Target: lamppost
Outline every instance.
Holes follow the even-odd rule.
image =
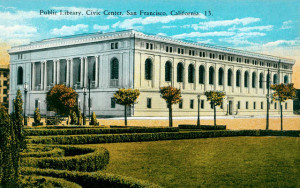
[[[198,111],[197,122],[197,126],[200,126],[200,94],[197,95],[198,103]]]
[[[84,97],[83,106],[83,125],[86,125],[86,121],[85,112],[85,106],[86,92],[86,87],[83,87],[83,93]]]
[[[268,68],[267,78],[266,83],[267,81],[267,98],[266,96],[267,100],[267,107],[266,122],[266,130],[270,129],[269,128],[269,112],[270,104],[269,100],[270,94],[270,77],[269,70]]]
[[[26,111],[26,107],[27,97],[26,97],[28,90],[28,85],[26,81],[23,86],[24,88],[24,125],[27,125]]]
[[[90,81],[91,81],[89,77],[88,82],[88,93],[89,91],[88,101],[89,115],[89,122],[91,120],[90,117],[91,117],[90,112],[91,105],[90,92]]]

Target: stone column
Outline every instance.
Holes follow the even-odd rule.
[[[44,64],[44,89],[46,92],[47,88],[47,61],[45,61]]]
[[[83,87],[84,79],[83,81],[84,77],[83,75],[84,73],[84,65],[83,67],[84,63],[84,58],[82,57],[79,59],[81,60],[80,65],[80,87]]]
[[[41,64],[41,85],[40,90],[43,90],[44,82],[44,61],[42,61]]]
[[[99,64],[98,66],[99,62],[99,58],[98,60],[99,56],[96,55],[95,58],[95,88],[98,88],[99,84],[98,85],[99,79],[99,69],[98,71]]]
[[[74,75],[73,66],[74,66],[73,63],[74,65],[73,58],[71,58],[70,61],[70,87],[73,87],[73,73]]]
[[[57,68],[56,66],[57,70],[57,74],[56,72],[57,75],[57,79],[56,77],[57,81],[57,84],[60,84],[60,60],[57,60]]]
[[[67,71],[66,80],[66,86],[69,86],[70,84],[70,64],[69,66],[70,62],[70,59],[67,59],[66,62],[67,68],[65,69],[67,69],[66,73]]]
[[[35,64],[36,63],[32,62],[32,70],[31,75],[32,77],[31,90],[35,90],[35,77],[36,73],[35,68]]]
[[[85,68],[84,73],[84,87],[87,87],[88,81],[88,58],[86,57],[84,57],[85,66],[84,70]]]

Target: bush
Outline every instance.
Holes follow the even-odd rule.
[[[43,176],[35,176],[32,175],[28,176],[23,176],[21,179],[21,187],[24,188],[40,187],[55,188],[80,188],[83,187],[73,182],[68,181],[60,178],[56,178]]]
[[[202,131],[192,132],[171,132],[149,133],[123,134],[118,134],[96,135],[80,135],[58,136],[50,136],[42,138],[33,138],[30,142],[38,144],[40,143],[45,144],[86,144],[105,143],[128,142],[151,141],[166,140],[189,139],[201,138],[218,137],[244,136],[266,136],[264,135],[271,136],[292,136],[299,137],[300,131],[274,131],[252,130],[232,130],[228,131],[220,130],[214,131],[206,131],[200,132]]]
[[[180,130],[177,128],[75,128],[69,129],[65,127],[61,129],[41,129],[43,128],[37,129],[27,129],[25,130],[27,135],[29,136],[33,136],[54,135],[69,135],[88,134],[107,134],[136,133],[144,133],[165,132],[177,132]]]
[[[215,126],[211,125],[202,125],[198,126],[194,125],[178,125],[179,129],[193,129],[208,130],[226,130],[226,125],[219,125]]]
[[[140,188],[144,187],[153,188],[158,188],[161,187],[155,184],[154,184],[147,181],[135,179],[136,178],[127,177],[119,175],[114,175],[106,173],[102,173],[101,171],[96,172],[98,173],[84,172],[80,172],[72,171],[72,172],[65,170],[40,169],[30,168],[26,167],[21,169],[22,173],[22,174],[27,175],[35,174],[37,175],[50,176],[58,178],[62,178],[76,183],[84,187],[94,188],[99,187],[109,187]]]
[[[77,125],[78,123],[78,119],[76,114],[77,113],[73,111],[71,114],[71,120],[70,124],[73,125]]]
[[[61,157],[65,155],[65,151],[63,149],[59,148],[52,148],[51,150],[47,151],[38,151],[28,152],[24,153],[26,152],[21,153],[21,155],[23,158],[26,157],[38,157],[36,158],[43,157]]]
[[[95,112],[92,113],[92,118],[90,124],[90,125],[94,125],[94,126],[98,125],[98,124]]]
[[[39,108],[36,108],[35,112],[34,113],[34,123],[35,125],[39,125],[41,120],[40,111],[39,113]]]
[[[67,146],[63,147],[63,145],[61,148],[68,152],[65,153],[72,153],[72,149],[73,150],[82,150],[84,151],[82,152],[86,154],[81,155],[61,157],[47,157],[35,158],[31,157],[27,158],[23,158],[20,163],[24,166],[30,166],[40,168],[63,169],[81,171],[95,171],[103,169],[109,162],[109,153],[107,149],[103,148],[91,149],[93,148],[82,148]],[[73,153],[78,153],[76,152],[73,151]]]

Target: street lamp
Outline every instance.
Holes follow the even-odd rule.
[[[28,85],[26,81],[23,86],[24,88],[24,125],[27,125],[26,111],[26,107],[27,97],[26,97],[28,90]]]
[[[200,94],[197,95],[198,103],[198,111],[197,122],[197,126],[200,126]]]
[[[86,121],[85,112],[85,107],[86,93],[86,87],[83,87],[83,93],[84,97],[83,106],[83,125],[86,125]]]
[[[89,115],[89,122],[91,120],[90,117],[91,117],[90,112],[91,105],[90,92],[90,83],[91,79],[89,77],[88,82],[88,93],[89,91],[88,101]]]

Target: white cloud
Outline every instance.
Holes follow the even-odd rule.
[[[37,28],[35,27],[23,25],[19,25],[9,26],[0,25],[0,38],[5,39],[9,39],[16,38],[20,39],[21,38],[26,38],[34,36],[37,32]]]
[[[285,46],[297,46],[295,45],[299,46],[300,44],[300,40],[296,40],[298,39],[294,40],[279,40],[271,42],[269,42],[263,45],[265,47],[270,47]]]
[[[178,27],[173,25],[171,26],[162,26],[163,29],[175,28]]]
[[[233,44],[236,46],[239,45],[255,45],[256,43],[248,41],[247,39],[254,37],[261,37],[266,35],[265,33],[257,32],[250,32],[246,33],[238,33],[235,35],[231,37],[227,38],[220,38],[219,41],[228,43]]]
[[[201,14],[197,16],[183,16],[185,15],[173,16],[170,15],[166,16],[151,16],[143,18],[137,18],[127,19],[121,22],[122,21],[119,21],[111,26],[114,28],[116,28],[117,27],[123,29],[131,29],[135,28],[137,24],[144,25],[160,23],[168,23],[173,21],[186,19],[191,18],[205,19],[206,17],[203,15]]]
[[[109,29],[109,25],[100,25],[94,24],[93,29],[96,30],[101,30],[99,31],[108,30]]]
[[[211,43],[209,44],[213,43],[212,40],[213,39],[209,39],[205,40],[198,40],[197,43],[202,43],[206,44]]]
[[[293,24],[292,20],[288,20],[290,21],[284,21],[281,28],[279,29],[283,29],[283,30],[292,28],[292,22]]]
[[[235,34],[234,32],[222,31],[216,31],[214,32],[208,32],[204,33],[198,32],[185,33],[171,36],[178,39],[190,38],[201,37],[208,37],[225,36],[231,36]]]
[[[51,34],[56,35],[61,35],[59,36],[68,35],[74,35],[76,32],[81,31],[87,31],[88,27],[88,25],[82,24],[76,24],[78,25],[66,26],[65,25],[60,28],[55,28],[50,31]]]
[[[192,24],[191,27],[195,30],[201,29],[202,30],[206,30],[217,27],[223,27],[235,25],[240,25],[240,24],[244,25],[248,25],[248,24],[260,21],[260,18],[248,17],[244,18],[240,18],[242,19],[237,18],[232,20],[223,20],[217,21],[201,22],[198,24]]]
[[[265,26],[260,26],[246,27],[238,28],[235,26],[231,28],[227,29],[230,31],[234,31],[237,30],[242,32],[246,32],[255,30],[262,31],[271,31],[273,29],[273,25],[267,25]]]
[[[163,33],[159,33],[155,35],[162,36],[167,36],[167,34]]]
[[[105,18],[108,19],[118,19],[118,17],[113,15],[109,15]]]

